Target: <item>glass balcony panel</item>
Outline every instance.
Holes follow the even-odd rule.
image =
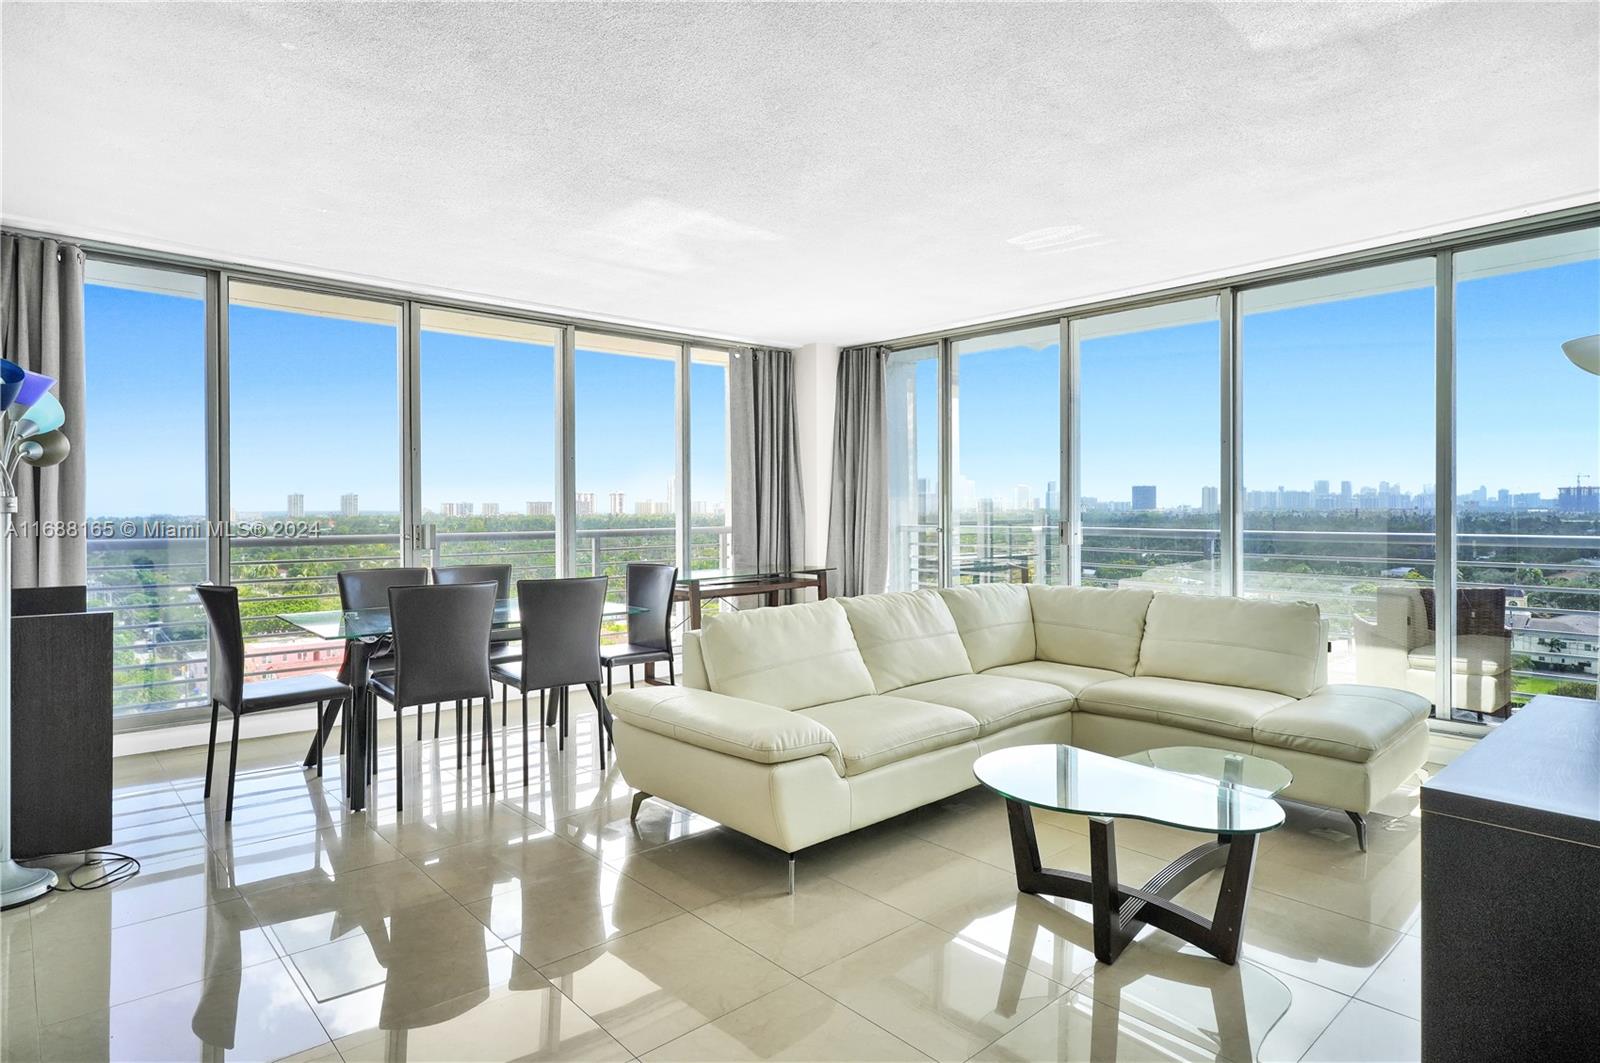
[[[941,585],[940,506],[940,403],[939,358],[937,345],[891,352],[885,371],[890,542],[888,587],[892,590],[909,590]]]

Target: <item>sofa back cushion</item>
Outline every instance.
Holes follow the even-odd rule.
[[[1315,604],[1179,594],[1156,594],[1148,615],[1136,674],[1260,689],[1296,698],[1308,696],[1318,684],[1319,667],[1325,648],[1319,610]]]
[[[1038,659],[1058,663],[1101,668],[1133,675],[1138,664],[1152,592],[1140,590],[1045,586],[1037,584],[1028,586],[1034,622]]]
[[[907,686],[973,672],[968,655],[948,606],[939,595],[931,590],[839,598],[878,695]]]
[[[973,671],[982,672],[992,668],[1036,660],[1035,630],[1028,589],[1025,585],[1010,583],[986,583],[938,591],[955,621]]]
[[[858,649],[845,613],[836,599],[819,602],[725,613],[706,620],[699,640],[709,689],[718,692],[792,710],[875,694],[873,680]]]

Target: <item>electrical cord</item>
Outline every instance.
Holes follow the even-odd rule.
[[[82,862],[58,877],[58,884],[51,888],[52,892],[66,893],[104,889],[130,880],[141,872],[141,863],[137,858],[108,850],[86,850],[81,853]],[[69,856],[74,854],[55,854],[41,859]]]

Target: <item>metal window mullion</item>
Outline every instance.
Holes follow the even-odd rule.
[[[1083,534],[1080,496],[1081,468],[1081,367],[1076,320],[1064,317],[1059,323],[1061,360],[1060,465],[1060,525],[1065,581],[1069,586],[1081,586]]]
[[[1435,701],[1440,719],[1452,719],[1454,669],[1444,664],[1455,660],[1456,600],[1457,583],[1455,510],[1456,488],[1455,443],[1455,355],[1453,251],[1442,250],[1436,255],[1435,292],[1436,429],[1435,520],[1435,660],[1443,666],[1435,668]]]
[[[221,270],[206,274],[205,345],[206,413],[205,417],[208,538],[208,577],[214,584],[225,585],[231,583],[229,538],[225,527],[230,517],[231,495],[229,436],[229,397],[227,304],[228,276]]]
[[[415,301],[402,304],[402,327],[397,356],[399,360],[398,389],[400,418],[401,565],[432,564],[433,559],[424,553],[421,528],[420,479],[420,445],[421,441],[420,384],[421,308]]]
[[[676,497],[671,500],[677,515],[675,522],[677,540],[675,554],[680,572],[687,573],[690,569],[692,515],[691,510],[691,388],[690,384],[691,348],[688,342],[680,345],[676,379],[676,416],[677,438],[676,473]]]
[[[952,341],[943,338],[938,344],[939,392],[939,429],[940,531],[939,586],[954,585],[954,566],[959,547],[953,496],[955,371]]]
[[[561,338],[556,355],[556,408],[554,412],[556,467],[556,518],[555,522],[557,577],[570,577],[576,575],[576,521],[574,389],[576,333],[576,326],[568,325],[561,330]]]
[[[1218,293],[1220,382],[1221,398],[1219,499],[1220,565],[1220,589],[1225,595],[1240,596],[1244,589],[1244,489],[1242,471],[1242,408],[1243,390],[1239,308],[1235,290],[1226,287]]]

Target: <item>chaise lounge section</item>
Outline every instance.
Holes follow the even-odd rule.
[[[986,751],[1030,743],[1066,743],[1116,756],[1171,745],[1196,745],[1257,754],[1284,764],[1295,778],[1282,797],[1346,810],[1365,849],[1365,814],[1425,763],[1429,703],[1417,694],[1382,687],[1325,683],[1325,644],[1319,610],[1312,604],[1017,583],[847,598],[721,615],[685,638],[682,686],[623,690],[612,697],[618,766],[640,802],[653,795],[709,817],[791,854],[810,846],[975,786],[972,765]]]

